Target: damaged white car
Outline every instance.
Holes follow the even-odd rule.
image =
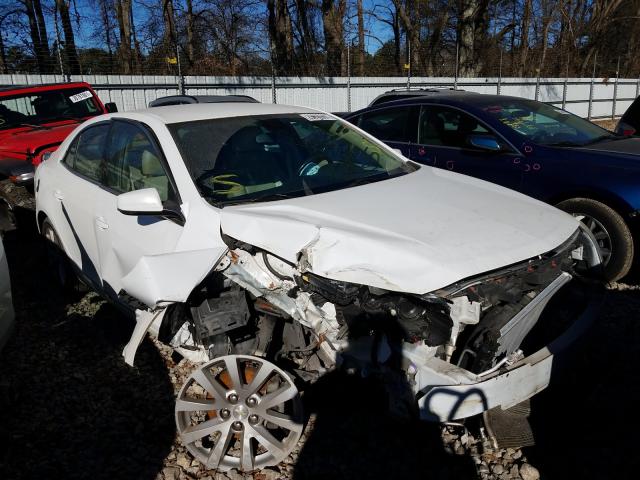
[[[276,464],[293,451],[305,424],[299,390],[338,367],[388,380],[391,403],[408,405],[424,419],[456,421],[496,408],[508,409],[548,386],[555,352],[584,326],[592,312],[589,275],[601,264],[595,241],[576,219],[550,206],[484,181],[412,163],[357,128],[332,115],[304,108],[262,104],[207,104],[165,107],[102,116],[81,125],[36,172],[37,221],[41,232],[68,257],[86,283],[136,316],[137,325],[123,356],[130,364],[147,330],[199,365],[180,391],[175,408],[177,429],[189,451],[210,468],[251,470]]]

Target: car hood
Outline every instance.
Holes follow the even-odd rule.
[[[221,229],[224,234],[272,253],[292,263],[302,263],[303,268],[324,277],[397,291],[424,294],[464,279],[522,261],[552,250],[568,239],[578,229],[578,222],[570,216],[550,206],[505,188],[466,176],[423,166],[416,172],[387,180],[332,192],[279,201],[226,207],[221,211]]]
[[[617,139],[610,141],[604,141],[591,145],[578,148],[581,150],[587,150],[596,152],[631,155],[640,157],[640,137],[628,137],[630,138]]]
[[[75,121],[67,121],[63,124],[51,125],[47,125],[47,128],[37,128],[23,127],[6,131],[0,130],[0,158],[13,158],[26,159],[28,156],[42,147],[59,145],[81,122]]]

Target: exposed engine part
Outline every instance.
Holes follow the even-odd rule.
[[[192,317],[194,321],[196,334],[199,340],[205,345],[211,344],[211,338],[248,325],[250,314],[245,291],[237,287],[219,292],[216,296],[205,298],[200,305],[191,308]]]

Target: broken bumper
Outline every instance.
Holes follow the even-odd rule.
[[[417,368],[417,381],[419,390],[417,398],[421,418],[425,420],[446,422],[458,420],[479,414],[494,407],[500,407],[505,410],[531,397],[549,385],[552,373],[557,366],[558,355],[577,340],[589,327],[596,317],[604,297],[604,292],[601,287],[589,286],[589,302],[563,333],[546,346],[510,366],[484,376],[472,374],[468,371],[435,358],[424,361],[421,366],[414,364]]]

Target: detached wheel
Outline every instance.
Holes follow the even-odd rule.
[[[230,355],[217,358],[195,370],[182,387],[176,401],[175,412],[177,429],[183,443],[193,456],[208,468],[223,471],[235,468],[246,472],[278,464],[290,454],[298,442],[304,427],[302,405],[299,393],[290,376],[275,365],[260,358],[241,355]]]
[[[603,260],[605,277],[610,281],[616,281],[627,275],[632,266],[634,254],[634,244],[631,232],[624,220],[617,212],[605,204],[592,199],[582,198],[576,198],[560,202],[557,207],[571,214],[588,227],[597,240]]]
[[[58,284],[66,291],[74,291],[77,285],[77,279],[65,254],[58,236],[49,219],[47,217],[43,222],[41,229],[42,234],[45,238],[46,242],[46,246],[47,264],[49,272],[53,275]]]

